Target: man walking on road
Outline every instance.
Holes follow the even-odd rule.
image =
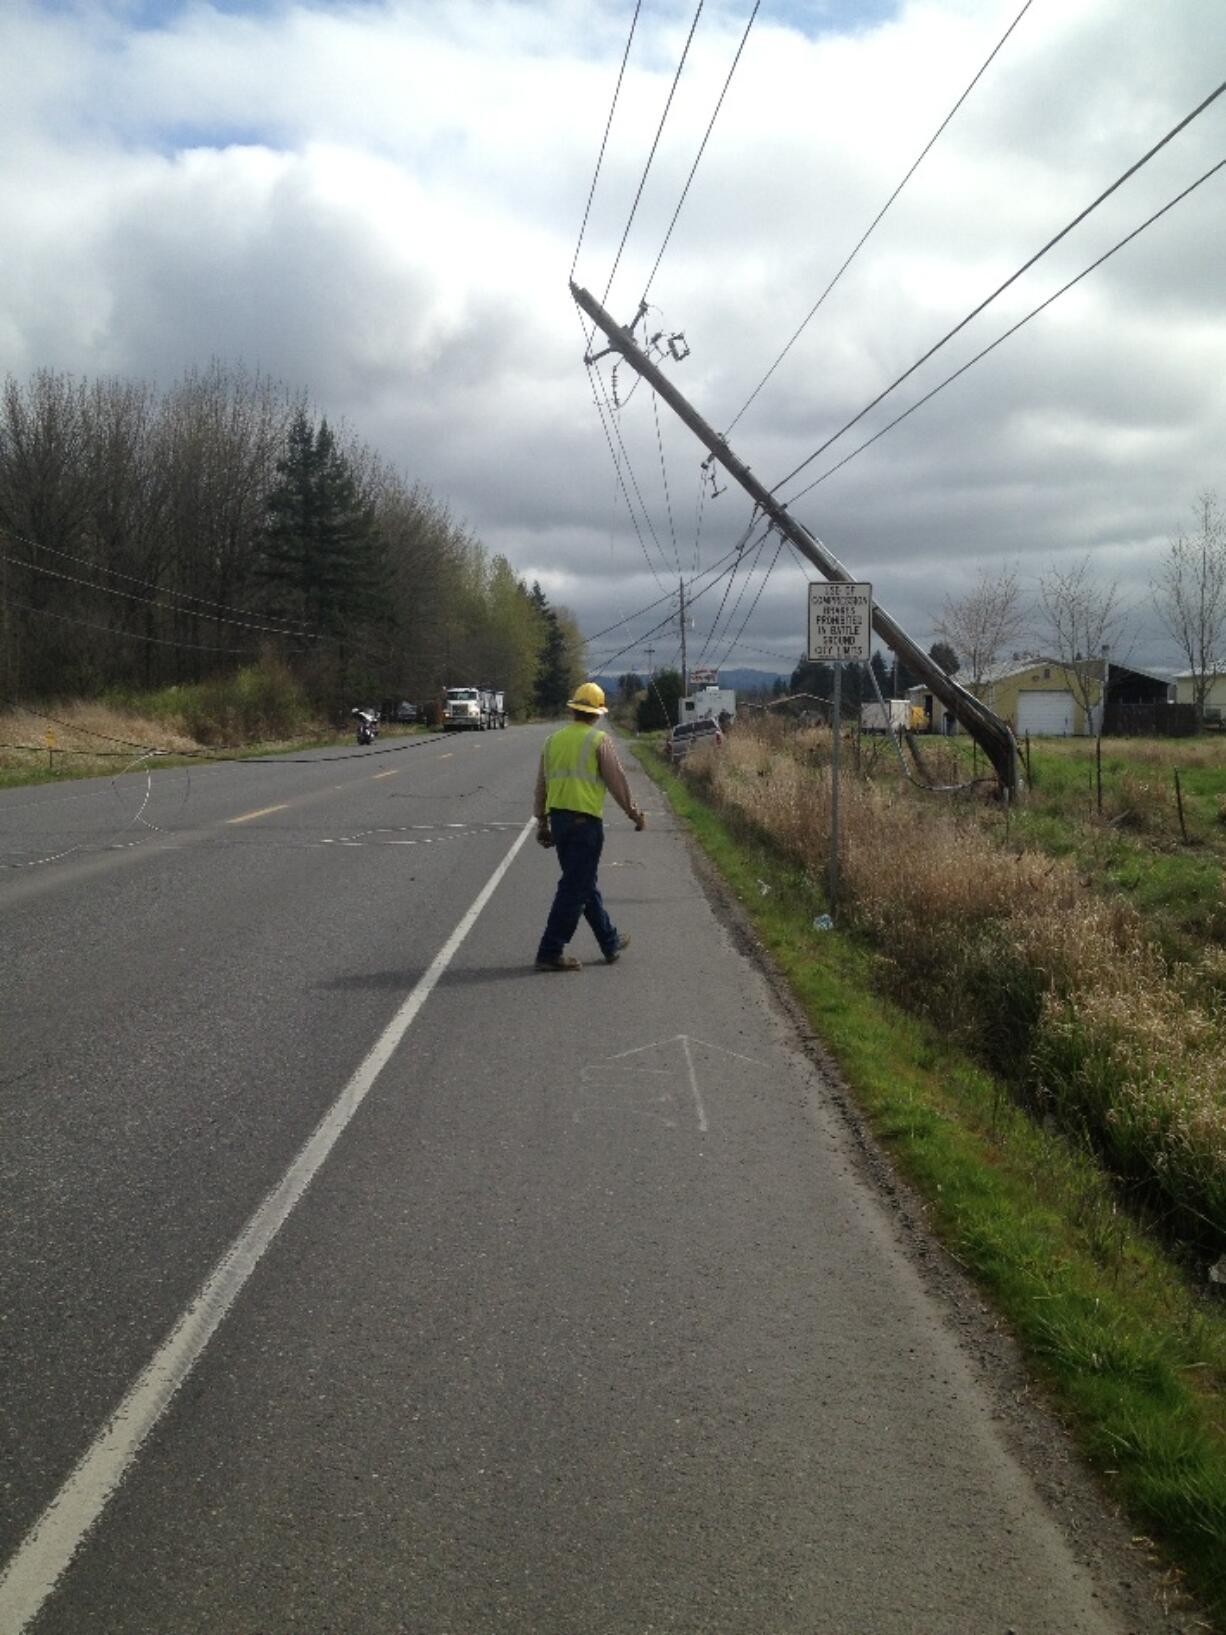
[[[546,739],[538,771],[534,806],[539,844],[556,847],[561,875],[535,961],[537,970],[581,971],[582,961],[564,951],[583,916],[590,925],[607,963],[614,963],[631,940],[611,923],[597,885],[597,871],[604,840],[603,805],[608,791],[640,832],[646,826],[645,814],[635,805],[612,738],[596,724],[607,713],[603,689],[591,682],[579,686],[568,703],[573,720]]]

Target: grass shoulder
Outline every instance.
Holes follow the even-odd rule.
[[[928,1221],[949,1252],[975,1277],[1015,1333],[1028,1362],[1106,1487],[1144,1533],[1158,1540],[1222,1630],[1226,1630],[1226,1311],[1188,1284],[1179,1265],[1120,1208],[1115,1188],[1088,1148],[1026,1116],[999,1081],[951,1045],[935,1026],[903,1010],[882,993],[882,955],[852,934],[814,929],[826,905],[815,881],[701,799],[688,782],[671,773],[651,743],[630,746],[732,890],[891,1159],[926,1201]]]

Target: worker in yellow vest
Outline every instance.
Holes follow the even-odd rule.
[[[581,971],[581,960],[565,952],[582,916],[588,921],[607,963],[614,963],[629,944],[629,936],[619,932],[608,917],[596,880],[604,836],[603,805],[608,791],[640,832],[646,826],[645,814],[635,805],[611,735],[599,729],[598,720],[607,714],[604,691],[590,681],[578,687],[568,702],[573,721],[552,734],[544,744],[534,793],[538,843],[555,847],[562,872],[534,964],[539,971]]]

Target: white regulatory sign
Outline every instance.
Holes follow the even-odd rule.
[[[808,659],[817,662],[868,660],[871,655],[872,586],[868,583],[828,582],[820,581],[809,584],[808,633]]]

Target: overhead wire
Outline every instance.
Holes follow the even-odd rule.
[[[604,408],[623,461],[645,524],[666,571],[669,567],[668,560],[653,523],[620,428],[620,420],[613,405],[609,400],[609,395],[598,366],[593,364],[589,366],[594,372],[601,396],[604,400]],[[657,572],[652,565],[652,572],[663,589]]]
[[[651,558],[623,478],[620,460],[613,446],[613,441],[596,390],[595,381],[599,379],[594,365],[588,363],[587,368],[593,399],[614,467],[617,482],[626,501],[627,510],[644,555],[648,567],[659,586],[663,591],[663,583]]]
[[[619,265],[664,128],[703,8],[704,0],[699,0],[682,53],[649,154],[642,173],[630,212],[601,301],[601,306],[607,306],[609,293]]]
[[[660,248],[645,284],[640,304],[646,304],[651,285],[660,265],[708,142],[740,60],[760,6],[760,0],[756,0],[707,127]]]
[[[151,644],[201,651],[219,652],[234,656],[249,656],[256,651],[252,648],[231,648],[208,644],[194,643],[143,635],[136,632],[119,630],[113,626],[103,625],[30,606],[4,593],[0,593],[0,602],[28,613],[100,632],[111,636],[142,641]]]
[[[635,7],[613,95],[575,249],[569,276],[573,279],[605,153],[641,8],[642,0],[636,0]]]
[[[792,504],[835,473],[911,415],[1008,339],[1119,251],[1219,171],[1226,167],[1225,158],[1213,166],[1073,278],[1036,306],[1021,319],[914,403],[807,485],[789,497],[787,504]]]
[[[1087,218],[1226,91],[1225,80],[1191,111],[1012,274],[967,314],[909,367],[784,477],[773,485],[772,493],[776,493],[798,475],[950,341]]]
[[[912,164],[834,275],[782,350],[724,430],[725,437],[730,433],[782,363],[794,345],[852,263],[937,141],[951,122],[1022,19],[1034,0],[1025,0],[1023,6]]]
[[[679,549],[673,515],[658,410],[658,394],[653,390],[651,394],[653,413],[668,523],[673,546],[678,578],[682,577]]]
[[[0,521],[0,533],[30,548],[89,568],[92,572],[99,573],[151,590],[179,601],[198,604],[202,607],[232,612],[247,612],[233,604],[202,597],[134,575],[32,538]],[[261,615],[287,627],[283,633],[310,636],[315,634],[301,621],[274,614],[266,614]]]
[[[732,574],[729,578],[723,597],[705,641],[696,661],[696,667],[701,667],[707,652],[715,640],[737,572],[745,558],[746,553],[742,551],[738,556]],[[762,537],[751,549],[756,549],[765,541],[766,532]],[[739,596],[729,620],[735,616],[735,607],[739,605]],[[755,504],[754,514],[756,517],[757,509]]]
[[[618,658],[643,646],[649,638],[672,624],[676,618],[676,613],[671,612],[653,626],[636,636],[634,640],[614,653],[602,657],[602,666],[614,663]],[[726,576],[733,571],[736,564],[732,564],[710,580],[707,584],[690,596],[689,601],[690,605],[706,594]],[[671,595],[660,600],[673,600]]]
[[[203,615],[154,599],[78,577],[1,551],[0,560],[64,582],[135,602],[140,606],[177,614],[187,614],[195,618],[205,617],[209,623],[230,625],[282,636],[306,634],[281,627],[226,617],[217,613]]]
[[[767,569],[736,636],[728,646],[718,667],[722,669],[726,666],[731,655],[738,645],[741,637],[751,618],[772,575],[787,537],[780,533],[779,544],[770,565]],[[762,542],[763,547],[769,535],[769,529]]]

